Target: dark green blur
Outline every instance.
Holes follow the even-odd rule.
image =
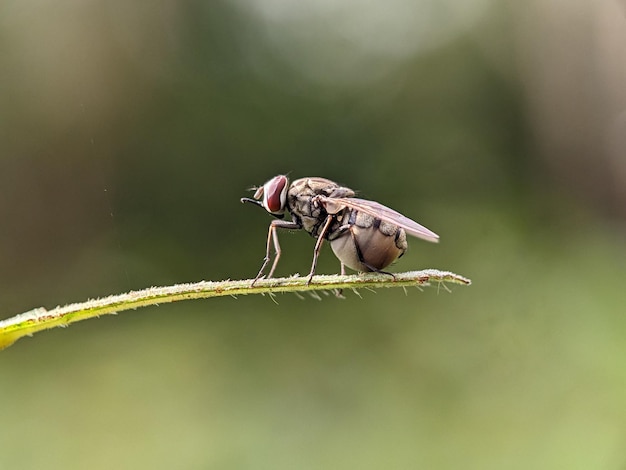
[[[122,2],[6,2],[0,9],[0,320],[38,306],[49,307],[154,285],[254,277],[262,261],[270,215],[238,200],[276,174],[329,177],[405,214],[441,235],[438,246],[411,238],[408,252],[392,269],[398,271],[432,268],[455,271],[474,280],[469,288],[346,293],[346,298],[251,297],[178,303],[85,322],[25,339],[0,354],[0,468],[377,469],[618,469],[626,466],[626,243],[626,173],[617,172],[626,153],[619,137],[606,144],[615,116],[609,88],[594,82],[604,69],[595,54],[580,52],[575,80],[557,46],[566,38],[554,36],[540,8],[488,7],[475,22],[403,55],[372,55],[323,28],[298,35],[312,19],[304,14],[288,26],[262,20],[246,2],[159,1],[147,6]],[[306,233],[284,234],[278,275],[308,272],[314,241]],[[340,265],[326,246],[317,272],[336,273]],[[421,1],[409,13],[424,16]]]

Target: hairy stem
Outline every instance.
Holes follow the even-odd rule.
[[[307,285],[307,277],[299,277],[260,279],[252,287],[252,280],[244,280],[212,282],[206,281],[161,287],[154,287],[63,306],[48,310],[42,307],[34,309],[7,319],[0,322],[0,349],[6,348],[22,337],[47,329],[66,326],[72,323],[106,314],[112,314],[141,307],[190,299],[198,299],[230,295],[269,294],[284,292],[291,292],[295,293],[331,290],[340,291],[345,289],[424,286],[448,283],[466,285],[472,284],[470,280],[451,272],[429,269],[396,274],[392,277],[386,274],[334,275],[321,275],[313,277],[313,282]]]

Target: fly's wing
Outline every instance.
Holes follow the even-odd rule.
[[[338,212],[345,207],[359,211],[380,219],[403,228],[409,235],[432,242],[439,242],[439,236],[425,227],[394,210],[379,203],[374,201],[357,198],[339,198],[319,197],[320,202],[324,205],[328,213],[333,214]]]

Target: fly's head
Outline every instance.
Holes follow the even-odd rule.
[[[242,198],[240,202],[248,202],[253,203],[262,207],[270,214],[278,218],[283,218],[287,202],[287,194],[289,187],[289,181],[286,175],[277,175],[269,180],[263,185],[257,188],[253,198]]]

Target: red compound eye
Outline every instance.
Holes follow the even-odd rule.
[[[285,208],[287,188],[288,186],[288,180],[286,176],[282,175],[278,175],[267,182],[264,186],[264,199],[263,204],[267,211],[271,213],[279,213],[283,212]]]

